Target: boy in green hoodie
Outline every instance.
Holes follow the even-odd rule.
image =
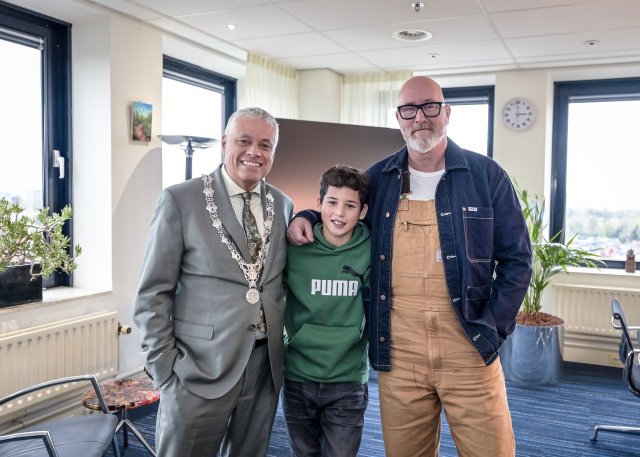
[[[293,456],[302,457],[355,457],[359,449],[368,399],[368,380],[367,337],[365,333],[364,300],[368,300],[368,286],[370,270],[370,231],[361,221],[366,216],[369,181],[366,175],[352,167],[337,165],[327,170],[321,177],[318,201],[322,222],[314,227],[315,242],[302,246],[288,245],[286,275],[287,289],[285,319],[285,348],[283,405]]]

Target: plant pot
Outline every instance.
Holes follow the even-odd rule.
[[[515,331],[509,336],[500,350],[500,357],[506,380],[525,385],[547,385],[556,384],[560,379],[562,367],[561,345],[563,338],[563,325],[543,326],[533,326],[517,324]]]
[[[42,277],[38,276],[32,279],[30,270],[32,265],[20,265],[18,266],[11,266],[0,272],[0,308],[33,302],[42,301]],[[34,272],[40,272],[40,264],[34,265]]]

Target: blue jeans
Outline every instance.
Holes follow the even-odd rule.
[[[364,415],[368,402],[368,385],[355,383],[334,383],[296,382],[285,379],[283,393],[283,409],[291,445],[292,457],[355,457],[360,446],[364,422]]]

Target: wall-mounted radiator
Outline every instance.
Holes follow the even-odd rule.
[[[32,385],[48,380],[79,374],[97,374],[99,378],[115,377],[118,371],[118,312],[107,312],[85,315],[11,332],[0,334],[0,397]],[[41,401],[54,397],[70,389],[64,387],[43,392],[37,396],[25,397],[19,402],[13,402],[0,409],[0,417],[11,410],[29,408]],[[85,388],[91,387],[87,384]]]
[[[640,289],[598,287],[582,285],[553,284],[553,296],[552,313],[565,320],[563,360],[568,361],[622,367],[618,354],[618,346],[620,339],[620,332],[613,329],[611,321],[611,298],[617,298],[622,306],[629,325],[640,325]]]

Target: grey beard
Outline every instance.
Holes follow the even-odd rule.
[[[417,138],[410,135],[407,139],[406,137],[407,146],[411,149],[421,154],[425,154],[437,146],[443,139],[444,135],[441,136],[434,133],[435,134],[425,137],[421,137]]]

